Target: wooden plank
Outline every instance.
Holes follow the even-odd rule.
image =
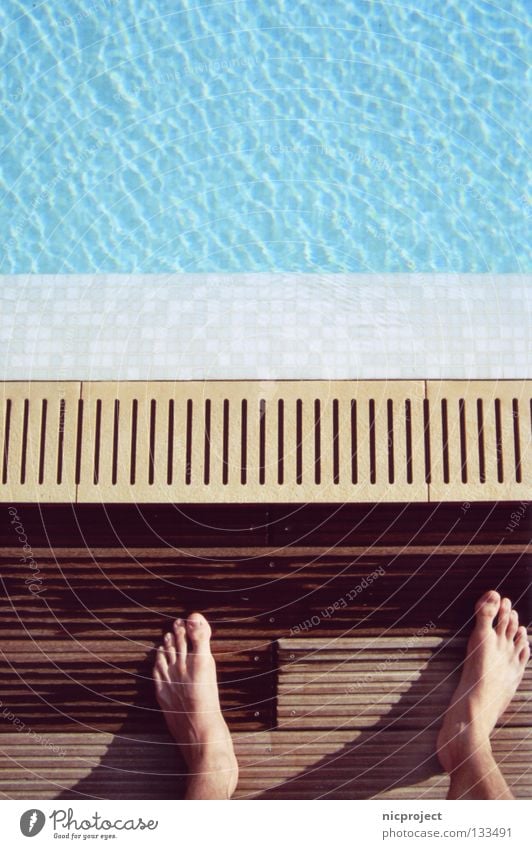
[[[128,549],[139,548],[211,549],[214,557],[217,549],[233,548],[230,558],[241,559],[240,552],[252,546],[263,546],[263,556],[281,557],[283,551],[297,550],[299,556],[306,548],[321,548],[323,553],[331,554],[338,549],[347,554],[349,548],[364,548],[369,555],[373,548],[400,546],[411,551],[420,545],[436,551],[450,544],[466,549],[478,545],[496,546],[495,551],[508,544],[530,544],[530,517],[526,507],[511,502],[418,504],[375,503],[371,504],[307,504],[299,506],[296,512],[282,505],[245,503],[235,504],[189,504],[178,507],[172,504],[23,504],[16,504],[34,548],[43,547],[115,547],[127,539]],[[11,525],[0,522],[0,546],[10,547],[14,544]]]
[[[403,728],[424,728],[441,723],[442,715],[458,682],[464,650],[463,641],[414,635],[410,638],[389,636],[370,639],[343,638],[327,641],[311,638],[282,640],[279,644],[279,676],[277,710],[277,720],[279,728],[383,728],[399,726]],[[498,723],[507,726],[532,725],[532,668],[525,671],[516,697]],[[316,693],[314,686],[325,685]]]
[[[448,782],[434,755],[435,732],[399,730],[392,732],[358,730],[349,731],[276,731],[234,735],[235,750],[241,768],[236,798],[403,798],[445,798]],[[18,733],[0,735],[0,792],[7,798],[57,798],[67,790],[70,797],[119,798],[178,798],[183,793],[186,771],[167,734],[129,735],[127,739],[109,734],[49,734],[44,747]],[[531,761],[532,745],[530,730],[498,728],[493,737],[493,752],[517,798],[529,798],[532,787]]]
[[[2,679],[2,702],[12,708],[17,719],[36,732],[60,730],[94,729],[117,731],[124,725],[133,730],[143,728],[147,722],[159,728],[163,727],[162,715],[155,701],[151,672],[154,660],[156,641],[147,646],[119,638],[104,640],[62,639],[31,641],[27,636],[25,640],[4,640],[0,646],[0,667]],[[274,711],[274,687],[272,650],[270,644],[260,647],[254,642],[217,641],[213,643],[225,716],[232,729],[254,730],[270,726]],[[11,719],[3,714],[0,718],[0,734],[12,728]]]
[[[324,549],[289,557],[287,551],[271,560],[268,549],[246,549],[242,556],[229,560],[227,550],[188,554],[169,548],[160,551],[131,550],[127,548],[34,550],[44,591],[37,597],[28,590],[28,569],[20,560],[20,551],[0,552],[0,566],[7,596],[1,606],[0,635],[5,639],[76,639],[83,643],[108,638],[110,629],[122,635],[125,644],[149,646],[175,616],[200,608],[214,623],[217,636],[226,639],[256,639],[258,644],[294,637],[303,640],[339,636],[361,638],[383,637],[393,625],[394,633],[412,636],[425,627],[431,628],[425,636],[439,640],[449,632],[467,635],[476,598],[488,587],[495,586],[513,600],[523,621],[530,622],[530,558],[526,547],[515,546],[506,550],[452,547],[442,555],[428,548],[417,554],[414,546],[404,553],[400,546],[337,555]],[[419,638],[410,650],[423,650]],[[32,530],[28,527],[28,539],[33,542]],[[26,529],[26,514],[20,513]],[[457,597],[455,586],[463,588]],[[377,579],[366,583],[373,573]]]

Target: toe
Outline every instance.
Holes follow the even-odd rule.
[[[205,652],[209,651],[209,643],[211,635],[211,629],[209,623],[201,613],[193,613],[187,618],[186,629],[188,638],[190,642],[192,652]]]
[[[519,655],[523,649],[526,649],[529,645],[527,630],[525,626],[520,626],[517,630],[515,637],[515,643],[514,641],[516,651]]]
[[[530,644],[527,639],[523,644],[519,651],[519,661],[524,667],[528,661],[530,657],[531,651]]]
[[[477,627],[481,630],[487,630],[491,628],[494,620],[499,610],[501,602],[499,593],[494,590],[487,591],[477,602],[475,609]]]
[[[509,640],[513,640],[518,630],[519,621],[517,612],[514,610],[512,610],[509,618],[508,625],[506,631],[506,636]]]
[[[520,626],[517,630],[514,642],[516,655],[521,666],[525,666],[529,659],[531,651],[527,630],[525,626]]]
[[[505,636],[509,624],[511,611],[511,601],[507,598],[503,598],[501,602],[495,630],[499,636]]]
[[[157,672],[157,680],[165,682],[169,680],[168,665],[164,647],[160,646],[157,650],[156,659],[153,672],[155,678]]]
[[[175,665],[177,657],[176,646],[174,636],[172,633],[169,632],[164,635],[164,641],[163,639],[165,653],[167,662],[169,666]]]
[[[163,679],[161,673],[157,664],[153,668],[153,677],[155,685],[155,689],[157,694],[161,692],[163,685]]]
[[[187,639],[185,626],[182,619],[177,619],[174,623],[173,628],[177,657],[177,662],[182,663],[186,662],[187,648]]]

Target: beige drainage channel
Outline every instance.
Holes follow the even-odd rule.
[[[175,502],[179,503],[436,501],[521,500],[530,496],[531,468],[531,381],[348,381],[6,382],[0,404],[1,502]]]

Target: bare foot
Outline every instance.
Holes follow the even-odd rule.
[[[476,624],[468,643],[466,657],[460,681],[446,713],[437,744],[439,759],[444,769],[449,773],[458,768],[467,760],[491,751],[489,739],[497,721],[507,708],[515,693],[523,675],[530,653],[526,628],[518,624],[518,615],[507,598],[502,599],[496,591],[488,591],[478,601],[475,608]],[[498,622],[494,627],[495,616]]]
[[[170,732],[178,744],[189,769],[187,798],[230,798],[236,787],[238,776],[238,767],[229,730],[221,713],[215,663],[210,648],[211,629],[206,619],[199,613],[193,613],[186,622],[178,618],[173,625],[173,633],[165,634],[163,646],[159,647],[153,672],[157,699],[165,717]]]

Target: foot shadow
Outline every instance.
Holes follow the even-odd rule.
[[[151,671],[155,655],[153,650],[137,669],[137,691],[131,700],[131,705],[125,718],[116,730],[97,730],[80,735],[73,733],[64,735],[64,747],[63,770],[68,757],[71,767],[81,771],[87,771],[87,775],[80,779],[70,788],[66,788],[56,798],[63,800],[84,799],[174,799],[183,797],[186,789],[186,769],[177,747],[168,732],[163,718],[154,696],[151,684]]]
[[[89,772],[87,776],[81,779],[71,788],[65,788],[56,798],[61,800],[88,799],[116,800],[121,799],[178,799],[184,797],[186,786],[186,770],[175,745],[164,733],[151,735],[139,733],[137,729],[128,730],[127,723],[113,738],[109,745],[102,741],[99,748],[107,747],[103,756],[85,751],[72,755],[78,765],[84,762]]]
[[[439,647],[436,655],[419,671],[405,690],[406,677],[397,683],[403,692],[392,691],[383,697],[396,703],[363,705],[358,717],[362,727],[366,715],[368,727],[351,728],[351,716],[339,715],[335,728],[320,728],[320,718],[316,717],[315,722],[306,715],[304,721],[316,727],[298,734],[297,718],[291,723],[289,719],[272,735],[274,755],[270,763],[280,769],[308,762],[299,772],[259,795],[261,799],[298,798],[335,798],[368,799],[384,794],[391,798],[445,798],[448,781],[436,756],[436,738],[446,708],[457,683],[464,655],[464,647],[453,642]],[[323,703],[331,702],[331,715],[334,715],[334,696],[323,695]],[[445,670],[436,670],[433,660],[445,660]],[[383,698],[382,688],[377,698]]]

